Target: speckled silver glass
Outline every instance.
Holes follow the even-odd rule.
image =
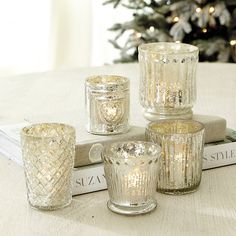
[[[64,207],[70,204],[72,199],[72,174],[75,150],[75,129],[72,127],[64,124],[50,123],[43,123],[39,124],[36,124],[23,128],[21,132],[21,138],[22,154],[25,174],[28,200],[31,207],[42,210],[53,210]]]
[[[169,194],[182,194],[195,191],[198,187],[200,185],[202,172],[202,165],[205,127],[201,123],[191,120],[161,120],[163,121],[151,122],[146,129],[147,140],[159,144],[162,148],[162,155],[158,166],[159,168],[157,186],[157,191]]]
[[[144,109],[144,115],[148,120],[171,119],[188,119],[192,117],[192,108],[196,98],[196,68],[198,60],[198,48],[191,45],[179,43],[173,43],[162,42],[158,43],[143,44],[139,46],[140,84],[139,88],[140,102]]]
[[[133,142],[119,142],[108,145],[104,150],[102,156],[104,163],[105,176],[107,181],[108,191],[110,198],[107,205],[111,211],[122,214],[131,215],[143,214],[151,211],[155,209],[157,205],[156,201],[154,197],[156,187],[158,168],[158,158],[160,157],[161,149],[158,145],[146,142],[135,141]]]
[[[113,75],[102,75],[98,76],[94,76],[87,78],[85,83],[86,97],[86,105],[88,122],[87,123],[87,131],[94,134],[105,135],[109,135],[128,132],[129,126],[128,122],[129,118],[129,105],[130,101],[129,96],[129,80],[124,77]]]

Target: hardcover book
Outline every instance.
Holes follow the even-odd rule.
[[[76,141],[75,154],[74,167],[83,166],[96,163],[101,162],[100,156],[103,146],[112,142],[134,140],[143,141],[145,138],[144,132],[144,128],[135,126],[131,126],[129,132],[122,134],[113,135],[107,136],[93,135],[87,132],[80,127],[76,127]],[[0,152],[2,153],[22,166],[21,150],[20,143],[20,130],[25,126],[29,125],[29,123],[19,123],[19,124],[0,126]]]
[[[221,141],[212,143],[205,145],[204,151],[203,162],[203,170],[208,169],[234,164],[236,164],[236,131],[231,129],[227,129],[226,137],[224,141]]]
[[[107,186],[104,172],[103,163],[98,163],[100,164],[96,164],[77,168],[74,169],[73,176],[73,187],[72,196],[77,195],[107,189]]]
[[[100,153],[103,146],[105,143],[121,140],[144,140],[144,128],[136,127],[132,127],[129,134],[116,135],[103,137],[98,142],[94,141],[99,139],[99,137],[94,137],[96,139],[82,143],[76,143],[76,149],[77,153],[75,158],[84,155],[83,160],[89,160],[91,165],[81,166],[73,169],[73,195],[83,194],[86,193],[102,190],[107,188],[106,183],[103,166],[101,162]],[[227,165],[236,164],[236,131],[227,128],[227,134],[225,140],[208,144],[205,144],[203,160],[203,170]],[[0,152],[17,163],[22,165],[20,145],[20,137],[19,133],[21,128],[28,124],[20,124],[0,127]],[[77,163],[83,163],[78,158]]]
[[[230,165],[232,164],[236,164],[236,131],[231,129],[227,129],[227,134],[225,140],[223,141],[206,144],[204,148],[203,165],[203,170],[211,169],[213,168]],[[99,164],[93,165],[85,167],[80,167],[75,169],[74,176],[74,184],[73,195],[75,195],[92,192],[100,190],[103,190],[107,188],[104,171],[103,164],[101,163]]]

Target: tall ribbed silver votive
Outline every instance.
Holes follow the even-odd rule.
[[[191,120],[163,120],[156,122],[151,122],[146,129],[147,140],[159,144],[162,148],[162,153],[158,167],[159,167],[157,185],[157,191],[169,194],[182,194],[195,191],[198,187],[200,185],[202,172],[202,165],[205,127],[201,123]]]
[[[139,46],[140,83],[139,91],[140,97],[140,102],[144,109],[144,115],[148,120],[169,119],[188,119],[192,117],[192,108],[196,98],[196,68],[198,60],[198,48],[191,45],[179,43],[173,43],[161,42],[157,43],[143,44]]]
[[[108,191],[110,198],[108,202],[108,207],[111,211],[122,214],[131,215],[143,214],[151,211],[155,209],[157,204],[154,195],[156,190],[156,186],[158,170],[158,158],[160,157],[161,149],[158,145],[146,142],[119,142],[108,145],[104,150],[102,154],[102,158],[104,162],[105,176],[107,181]]]
[[[88,121],[87,124],[87,131],[94,134],[105,135],[109,135],[128,132],[129,126],[128,122],[129,118],[129,105],[130,101],[129,86],[129,80],[124,77],[113,75],[102,75],[98,76],[93,76],[86,79],[85,87],[86,89],[86,105]]]

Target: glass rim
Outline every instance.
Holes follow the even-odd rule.
[[[149,52],[162,55],[179,55],[193,53],[197,53],[199,52],[199,48],[196,46],[189,44],[184,43],[168,42],[157,42],[153,43],[148,43],[140,44],[138,47],[138,51],[144,53],[149,51]],[[167,48],[169,48],[175,46],[183,47],[187,48],[183,51],[181,50],[177,50],[173,52],[169,51],[168,53],[168,51],[162,52],[164,51],[159,51],[154,49],[155,46],[161,46],[161,45]],[[188,47],[188,51],[187,49]]]
[[[170,136],[175,135],[181,136],[182,135],[191,134],[195,134],[200,132],[205,129],[205,128],[204,124],[200,122],[195,120],[179,119],[174,119],[176,120],[171,119],[167,119],[165,120],[153,121],[149,123],[146,127],[146,131],[151,132],[149,133],[154,133],[162,135]],[[179,122],[183,124],[191,124],[189,123],[195,124],[199,127],[195,130],[191,132],[177,133],[179,132],[161,132],[156,130],[151,127],[155,125],[160,125],[166,123],[166,124],[170,123],[174,123],[172,122]]]
[[[54,122],[51,123],[47,122],[42,122],[44,123],[39,123],[31,124],[22,128],[20,132],[20,134],[26,137],[29,137],[41,139],[48,139],[58,137],[58,135],[40,136],[42,135],[29,134],[28,131],[33,128],[39,127],[44,125],[53,126],[61,126],[67,129],[68,130],[68,134],[73,135],[75,135],[76,132],[74,127],[70,125],[62,123],[58,123]]]
[[[106,90],[110,91],[111,90],[125,90],[129,89],[129,86],[130,82],[128,78],[123,76],[117,75],[112,75],[114,74],[109,75],[105,75],[101,74],[102,75],[94,75],[87,78],[86,77],[85,84],[86,86],[93,89],[94,90],[98,90],[98,91],[102,90],[106,91]]]
[[[160,145],[157,144],[149,141],[117,141],[119,142],[114,142],[107,145],[103,148],[101,155],[101,156],[104,161],[105,153],[109,153],[108,152],[114,155],[114,157],[115,155],[117,160],[124,160],[129,158],[127,158],[121,157],[115,154],[118,152],[111,151],[111,147],[113,146],[117,147],[127,144],[139,144],[148,145],[148,148],[153,147],[155,147],[157,151],[155,155],[157,155],[161,154],[162,150],[160,146]],[[151,155],[149,156],[154,156],[152,155]],[[145,149],[147,149],[146,147]]]

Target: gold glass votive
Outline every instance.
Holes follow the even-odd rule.
[[[137,141],[135,142],[119,142],[108,145],[103,151],[102,156],[104,163],[105,176],[107,181],[108,191],[110,198],[107,205],[110,210],[119,214],[134,215],[147,213],[155,209],[157,205],[156,201],[154,197],[156,187],[158,168],[158,158],[160,157],[161,149],[158,145],[146,142]]]
[[[139,90],[140,102],[144,109],[144,115],[148,120],[169,119],[188,119],[192,117],[192,107],[196,97],[196,68],[198,60],[198,48],[189,44],[176,43],[158,42],[160,43],[155,43],[143,44],[139,46],[140,83]]]
[[[113,75],[102,75],[100,76],[93,76],[86,79],[85,87],[86,89],[86,105],[88,121],[87,124],[87,131],[94,134],[105,135],[109,135],[128,132],[129,126],[128,122],[129,118],[129,80],[124,77]]]
[[[198,187],[200,185],[202,172],[202,165],[205,127],[201,123],[191,120],[161,120],[163,121],[151,122],[146,129],[146,135],[148,140],[160,145],[162,148],[162,153],[158,167],[159,167],[157,185],[157,191],[169,194],[182,194],[195,191]]]
[[[53,210],[64,207],[70,204],[72,199],[72,174],[75,150],[75,129],[68,125],[52,123],[44,123],[28,126],[22,129],[21,134],[21,141],[23,161],[26,181],[28,201],[32,208],[44,210]]]

